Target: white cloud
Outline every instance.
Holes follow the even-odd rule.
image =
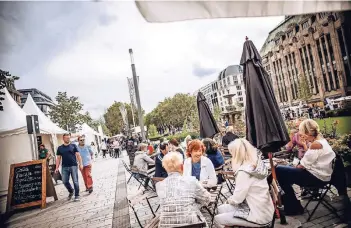
[[[126,77],[131,77],[131,70],[128,49],[133,48],[137,72],[140,77],[140,90],[143,108],[148,112],[154,108],[159,101],[178,92],[187,92],[192,93],[199,88],[209,82],[215,80],[219,71],[229,65],[239,63],[245,36],[253,40],[259,50],[270,30],[274,28],[283,18],[282,17],[231,19],[203,20],[161,24],[148,24],[141,16],[132,2],[104,2],[94,6],[99,16],[92,20],[86,20],[86,24],[80,25],[74,40],[69,34],[59,33],[67,44],[57,53],[38,66],[41,73],[35,80],[47,82],[40,89],[54,96],[58,91],[64,90],[73,95],[79,96],[85,107],[96,117],[102,115],[104,111],[113,101],[129,101],[129,96]],[[208,69],[218,69],[218,71],[210,76],[198,77],[193,74],[194,65]],[[70,22],[62,17],[57,17],[52,22],[48,22],[51,29],[59,28],[64,30],[64,25]],[[26,81],[28,85],[22,85],[22,87],[33,87],[41,82]],[[89,13],[96,12],[89,8]]]

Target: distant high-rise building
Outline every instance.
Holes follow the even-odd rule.
[[[34,88],[30,88],[32,89],[22,89],[18,90],[21,94],[22,92],[22,97],[20,98],[21,102],[21,104],[22,108],[27,99],[28,94],[30,94],[32,97],[34,101],[42,112],[47,115],[48,115],[50,110],[51,110],[51,107],[55,105],[51,98],[47,95],[39,90]]]
[[[242,116],[242,111],[245,104],[245,88],[243,80],[243,68],[239,65],[231,65],[225,69],[220,72],[218,78],[214,81],[200,88],[195,94],[196,95],[198,91],[201,91],[204,95],[209,106],[212,112],[216,106],[220,109],[221,113],[222,119],[226,119],[233,123],[235,119],[240,117],[238,116]]]
[[[345,96],[351,94],[351,67],[350,63],[351,53],[351,11],[345,12],[326,12],[315,14],[292,16],[286,17],[285,20],[270,32],[260,52],[262,57],[262,62],[264,67],[271,77],[275,95],[281,106],[294,106],[298,105],[300,101],[305,101],[310,105],[324,106],[325,98],[335,98]],[[307,91],[308,97],[303,95]],[[300,92],[303,87],[305,92]]]

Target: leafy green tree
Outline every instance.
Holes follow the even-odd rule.
[[[122,115],[119,108],[123,103],[127,111],[127,116],[129,127],[133,122],[133,118],[131,110],[131,105],[127,103],[117,102],[116,101],[109,107],[104,115],[106,126],[111,134],[114,135],[121,133],[121,132],[126,130],[126,127],[123,120]],[[138,117],[136,111],[137,113],[135,106],[133,106],[133,112],[136,125],[138,125]]]
[[[220,117],[221,111],[219,106],[217,105],[214,106],[213,115],[214,117],[217,122],[219,122],[220,121]]]
[[[6,87],[9,90],[14,89],[12,90],[16,90],[14,82],[20,78],[17,76],[13,76],[7,71],[1,70],[0,68],[0,111],[3,111],[2,100],[3,102],[4,98],[3,96],[6,95],[1,90]]]
[[[306,102],[311,98],[312,94],[309,84],[308,80],[305,74],[302,74],[300,77],[299,87],[298,92],[298,96],[301,100]]]
[[[148,128],[148,131],[149,137],[153,137],[158,136],[158,134],[157,129],[155,125],[151,124]]]
[[[177,93],[173,97],[164,99],[164,101],[160,102],[154,110],[146,116],[145,120],[147,125],[153,124],[158,127],[161,127],[167,125],[171,125],[175,127],[182,127],[185,121],[189,122],[196,120],[197,112],[196,97],[188,94]],[[196,122],[191,124],[196,125]]]
[[[85,115],[81,114],[82,108],[83,110],[83,105],[78,99],[78,97],[72,96],[68,97],[67,92],[58,92],[58,94],[55,99],[56,99],[57,105],[53,106],[51,111],[49,113],[50,116],[52,121],[56,123],[61,127],[70,131],[75,130],[77,124],[81,124],[89,118]]]

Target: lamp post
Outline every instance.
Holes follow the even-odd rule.
[[[139,125],[141,129],[141,135],[144,142],[146,140],[145,136],[145,132],[143,120],[141,105],[140,98],[138,81],[134,62],[133,51],[132,49],[129,49],[129,52],[131,60],[131,66],[132,70],[134,87],[135,91],[135,95],[137,104],[139,121]]]

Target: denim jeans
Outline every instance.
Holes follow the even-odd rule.
[[[70,176],[72,176],[73,183],[74,187],[75,196],[79,196],[79,190],[78,173],[78,167],[76,166],[71,166],[69,167],[62,167],[62,179],[63,183],[67,189],[70,193],[73,193],[73,189],[69,181]]]
[[[294,184],[298,185],[301,187],[321,187],[327,183],[319,179],[309,172],[307,170],[288,166],[277,166],[276,171],[278,182],[285,193],[282,198],[284,205],[285,211],[294,212],[301,210],[302,207],[300,202],[296,199],[295,193],[292,186]]]

